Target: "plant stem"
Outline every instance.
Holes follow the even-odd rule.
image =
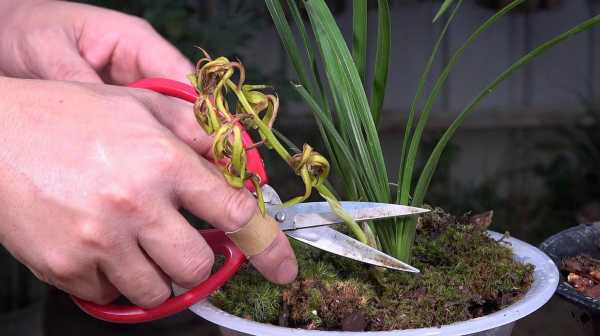
[[[269,143],[282,159],[289,163],[291,156],[285,148],[279,141],[272,132],[269,127],[266,126],[259,117],[254,111],[240,89],[238,89],[237,85],[230,80],[227,80],[226,84],[236,95],[241,105],[248,114],[252,115],[257,126],[261,132],[263,132],[267,142]]]
[[[253,110],[243,93],[233,81],[227,80],[226,84],[236,95],[241,105],[245,112],[252,115],[257,126],[262,133],[269,144],[278,154],[282,159],[290,165],[292,156],[288,152],[286,148],[282,145],[269,127],[263,123],[259,116]],[[331,205],[332,211],[342,219],[357,239],[363,243],[368,245],[368,240],[364,232],[354,220],[343,208],[332,192],[323,184],[314,186],[327,201]]]
[[[328,188],[323,184],[315,187],[319,192],[327,201],[330,205],[334,213],[343,220],[348,227],[356,238],[358,240],[363,243],[367,245],[371,245],[366,235],[362,229],[354,220],[343,208]]]

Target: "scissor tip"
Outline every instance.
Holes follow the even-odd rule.
[[[394,265],[388,264],[387,263],[386,267],[401,271],[412,273],[420,273],[420,270],[406,263],[400,261],[396,259],[394,263]]]
[[[421,208],[415,208],[417,209],[416,214],[423,214],[431,212],[431,209]]]
[[[419,215],[431,212],[431,210],[429,209],[410,206],[394,204],[392,205],[386,204],[385,207],[389,208],[393,208],[395,212],[394,215],[397,216],[408,216]]]
[[[396,268],[399,270],[412,273],[420,273],[420,270],[416,268],[409,265],[404,265],[400,268]]]

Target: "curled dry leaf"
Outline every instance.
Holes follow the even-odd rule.
[[[469,221],[471,225],[480,230],[487,230],[492,223],[494,214],[493,210],[491,210],[483,213],[477,214],[470,217]]]
[[[193,111],[197,121],[207,134],[213,136],[211,152],[228,184],[235,188],[243,188],[249,180],[256,191],[259,211],[264,215],[266,211],[259,177],[252,172],[247,170],[246,151],[263,145],[267,148],[275,151],[303,181],[305,188],[304,194],[285,202],[283,206],[289,206],[305,201],[311,194],[313,189],[317,189],[321,195],[325,195],[326,199],[340,217],[345,220],[350,229],[361,242],[368,243],[362,230],[343,209],[333,194],[324,184],[329,174],[330,168],[328,160],[307,144],[303,145],[303,152],[292,156],[273,134],[272,128],[278,114],[279,100],[275,93],[264,93],[270,86],[259,84],[246,84],[245,68],[240,61],[234,62],[225,57],[212,58],[205,50],[199,48],[204,56],[197,62],[195,71],[187,77],[198,93],[198,98],[194,104]],[[242,126],[247,130],[256,130],[261,140],[253,144],[244,144],[242,140]],[[228,102],[235,98],[235,109],[231,109]]]

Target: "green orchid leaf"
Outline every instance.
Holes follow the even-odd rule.
[[[425,166],[416,186],[414,198],[412,204],[417,205],[422,204],[427,190],[442,153],[456,131],[460,127],[464,121],[486,97],[487,97],[503,82],[520,69],[541,55],[547,52],[554,47],[578,34],[591,28],[596,25],[600,24],[600,14],[579,24],[573,28],[542,44],[521,58],[510,66],[504,71],[479,93],[472,101],[459,115],[444,133],[434,148]]]
[[[390,62],[391,44],[391,29],[390,8],[387,0],[378,0],[378,19],[377,46],[375,62],[373,86],[371,96],[371,111],[375,125],[379,125],[385,95],[387,87],[387,82]]]
[[[426,83],[431,71],[434,61],[438,54],[440,48],[448,30],[456,15],[463,1],[459,0],[453,10],[450,16],[440,34],[435,44],[431,54],[428,60],[425,68],[419,80],[416,91],[410,106],[408,118],[405,127],[400,158],[400,162],[398,172],[398,183],[396,203],[407,205],[408,202],[410,186],[407,188],[402,186],[404,181],[403,176],[405,169],[405,165],[414,166],[415,162],[414,161],[405,162],[406,152],[411,138],[411,134],[417,107],[422,95]]]
[[[401,203],[407,203],[412,185],[412,179],[422,135],[427,124],[430,113],[442,90],[450,74],[468,47],[474,43],[479,37],[496,23],[500,19],[509,13],[526,0],[516,0],[499,11],[487,20],[473,32],[462,46],[457,50],[454,53],[436,81],[429,95],[421,112],[413,135],[411,139],[401,180]]]
[[[444,0],[440,8],[436,14],[433,20],[433,22],[436,22],[450,7],[456,0]]]
[[[389,200],[389,189],[387,173],[377,130],[373,121],[367,98],[358,73],[345,41],[333,16],[323,0],[307,0],[305,4],[321,54],[337,114],[339,121],[340,133],[355,152],[356,165],[357,163],[369,178],[365,185],[370,196],[384,202]]]
[[[352,12],[353,20],[352,56],[363,85],[365,84],[366,80],[367,41],[367,0],[353,0]]]
[[[298,76],[298,81],[293,87],[313,113],[334,171],[338,177],[346,199],[354,200],[387,202],[391,200],[390,187],[378,130],[384,103],[391,58],[391,21],[389,0],[378,0],[377,31],[372,83],[366,85],[369,36],[367,29],[367,0],[353,0],[352,40],[349,44],[341,34],[340,29],[324,0],[286,0],[294,30],[288,22],[280,0],[265,0],[283,45]],[[449,14],[420,77],[410,107],[402,143],[395,200],[399,203],[420,206],[423,202],[442,153],[456,131],[481,102],[499,85],[522,67],[563,41],[599,23],[600,18],[595,17],[558,36],[530,52],[503,72],[483,90],[458,116],[445,132],[431,153],[415,185],[413,180],[422,138],[431,113],[450,75],[468,48],[494,25],[526,0],[515,0],[494,14],[473,31],[459,48],[455,50],[428,92],[425,90],[435,62],[450,26],[456,19],[463,0],[444,0],[434,18],[436,22],[444,15]],[[344,217],[327,181],[308,182],[308,176],[303,176],[305,188],[314,187],[346,221],[352,233],[404,261],[409,261],[417,223],[415,218],[389,220],[362,228],[350,219]],[[302,9],[308,16],[309,24],[304,23]],[[292,200],[301,201],[307,194]]]
[[[308,85],[308,77],[304,62],[302,60],[298,46],[296,42],[290,26],[287,20],[282,6],[279,0],[265,0],[266,5],[275,25],[275,27],[278,33],[283,46],[289,57],[301,83],[306,86]]]

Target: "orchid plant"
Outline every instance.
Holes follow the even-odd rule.
[[[297,80],[293,87],[313,112],[334,172],[341,179],[345,198],[351,200],[372,201],[421,206],[444,149],[463,122],[497,87],[517,71],[558,44],[600,23],[600,15],[591,18],[533,49],[507,68],[481,90],[448,127],[429,155],[422,170],[416,175],[416,163],[423,133],[434,105],[450,75],[467,48],[499,20],[523,4],[527,0],[515,0],[497,12],[475,29],[462,45],[454,52],[438,77],[429,93],[425,95],[425,85],[430,76],[432,67],[449,27],[457,15],[463,0],[444,0],[433,21],[437,23],[443,16],[447,18],[418,83],[407,118],[402,146],[398,151],[400,158],[396,181],[390,180],[383,156],[378,128],[386,91],[391,47],[391,20],[388,0],[378,0],[378,20],[373,82],[367,82],[367,0],[353,0],[353,31],[351,51],[324,0],[285,0],[288,11],[284,10],[283,0],[265,0],[283,46],[296,72]],[[368,234],[370,244],[404,261],[409,261],[416,228],[416,221],[413,217],[367,224],[360,228],[353,224],[353,234]],[[303,178],[307,185],[316,185],[325,178]],[[309,21],[308,28],[305,23],[302,11],[306,11]],[[258,124],[259,118],[254,116],[252,122]],[[260,126],[261,130],[268,130],[268,126]],[[275,144],[270,137],[266,142]],[[330,198],[330,192],[322,193]],[[291,16],[291,24],[286,15]]]
[[[485,87],[457,117],[444,133],[430,154],[415,183],[415,168],[422,137],[431,111],[452,71],[467,48],[500,19],[521,5],[526,0],[515,0],[493,15],[474,31],[454,53],[435,82],[433,87],[422,104],[425,85],[448,28],[456,16],[463,0],[445,0],[435,17],[434,23],[447,14],[447,20],[434,46],[418,84],[410,108],[405,128],[396,183],[390,181],[383,156],[378,128],[386,91],[391,48],[391,21],[388,0],[378,0],[378,24],[373,83],[367,83],[367,0],[353,0],[353,38],[351,52],[334,18],[324,0],[287,0],[287,7],[300,40],[299,44],[286,17],[281,0],[265,0],[282,43],[297,74],[298,83],[293,83],[293,87],[313,112],[334,171],[342,179],[345,198],[352,200],[363,200],[418,206],[422,206],[430,183],[444,149],[463,122],[493,90],[522,67],[558,44],[600,23],[600,15],[585,21],[534,49],[516,61]],[[304,182],[305,193],[284,202],[285,207],[305,201],[315,188],[329,203],[335,213],[343,219],[356,238],[404,261],[410,261],[411,249],[416,230],[416,218],[405,218],[358,225],[343,209],[326,182],[330,169],[330,162],[306,143],[299,153],[291,154],[282,144],[272,128],[278,113],[279,99],[267,85],[245,84],[245,70],[242,64],[224,57],[212,58],[202,50],[204,57],[198,61],[195,72],[188,77],[199,94],[193,110],[197,121],[208,134],[214,136],[212,151],[215,160],[219,162],[225,178],[232,187],[242,188],[247,180],[254,185],[261,214],[266,214],[258,177],[246,169],[246,150],[259,146],[274,150]],[[260,141],[249,146],[242,143],[242,128],[257,130]],[[303,19],[301,9],[305,10],[310,21],[310,34]],[[229,106],[229,96],[235,100],[234,109]]]
[[[259,210],[264,217],[266,213],[259,177],[246,169],[246,151],[257,146],[263,146],[276,152],[304,182],[305,193],[286,201],[283,206],[290,206],[301,202],[308,198],[314,188],[326,199],[335,213],[344,220],[353,234],[363,243],[367,243],[367,239],[360,227],[343,209],[333,194],[324,183],[329,174],[330,168],[328,160],[306,143],[300,153],[290,154],[274,134],[272,128],[278,113],[279,99],[275,94],[265,92],[269,87],[265,85],[245,84],[245,67],[239,62],[231,61],[225,57],[212,58],[202,49],[204,57],[197,62],[195,72],[189,75],[189,79],[198,92],[198,97],[194,105],[193,110],[197,121],[207,134],[213,136],[212,153],[214,160],[218,162],[225,179],[232,187],[243,188],[246,181],[250,181],[253,185],[256,193]],[[256,130],[260,138],[259,142],[246,146],[242,140],[242,127],[248,130]],[[234,108],[230,107],[228,99],[232,95],[236,103]]]

